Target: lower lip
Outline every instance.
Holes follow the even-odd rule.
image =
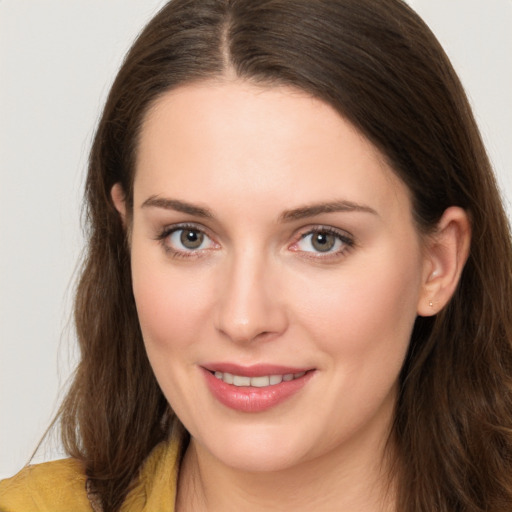
[[[216,399],[224,405],[235,410],[248,413],[253,413],[262,412],[278,405],[290,398],[304,387],[304,385],[312,378],[313,371],[309,371],[302,377],[289,381],[284,381],[278,384],[261,388],[255,387],[235,386],[224,382],[216,377],[209,371],[203,368],[203,372],[209,389]]]

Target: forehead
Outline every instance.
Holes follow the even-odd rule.
[[[298,90],[287,87],[262,87],[239,81],[222,83],[209,82],[183,86],[167,93],[156,102],[145,117],[140,136],[135,179],[135,205],[139,204],[150,195],[170,194],[184,200],[223,204],[228,196],[231,202],[255,207],[275,205],[284,208],[319,201],[344,199],[357,202],[370,201],[372,208],[381,210],[391,207],[410,208],[407,188],[386,163],[379,151],[358,131],[329,105]]]

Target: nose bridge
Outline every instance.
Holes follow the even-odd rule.
[[[276,335],[284,331],[287,323],[285,310],[277,292],[276,270],[266,252],[254,247],[245,247],[231,255],[228,260],[220,287],[217,316],[217,329],[234,341],[241,342],[248,342],[264,336]]]

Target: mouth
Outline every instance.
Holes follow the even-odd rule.
[[[201,367],[207,386],[212,396],[223,405],[233,410],[246,413],[263,412],[280,404],[290,399],[301,391],[308,383],[316,372],[315,369],[294,368],[270,365],[260,365],[245,367],[229,364],[214,364]]]

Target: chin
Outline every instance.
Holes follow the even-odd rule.
[[[289,469],[295,466],[299,463],[296,452],[291,454],[281,451],[262,449],[258,446],[253,446],[233,452],[225,453],[220,454],[220,460],[227,466],[237,471],[247,472],[264,473],[277,472]]]
[[[300,438],[295,440],[295,436],[284,435],[281,431],[278,436],[273,435],[267,431],[254,432],[245,434],[240,432],[234,435],[227,435],[213,439],[211,443],[200,442],[201,446],[227,466],[238,471],[255,472],[275,472],[288,469],[300,463],[305,454],[304,437],[296,436]]]

